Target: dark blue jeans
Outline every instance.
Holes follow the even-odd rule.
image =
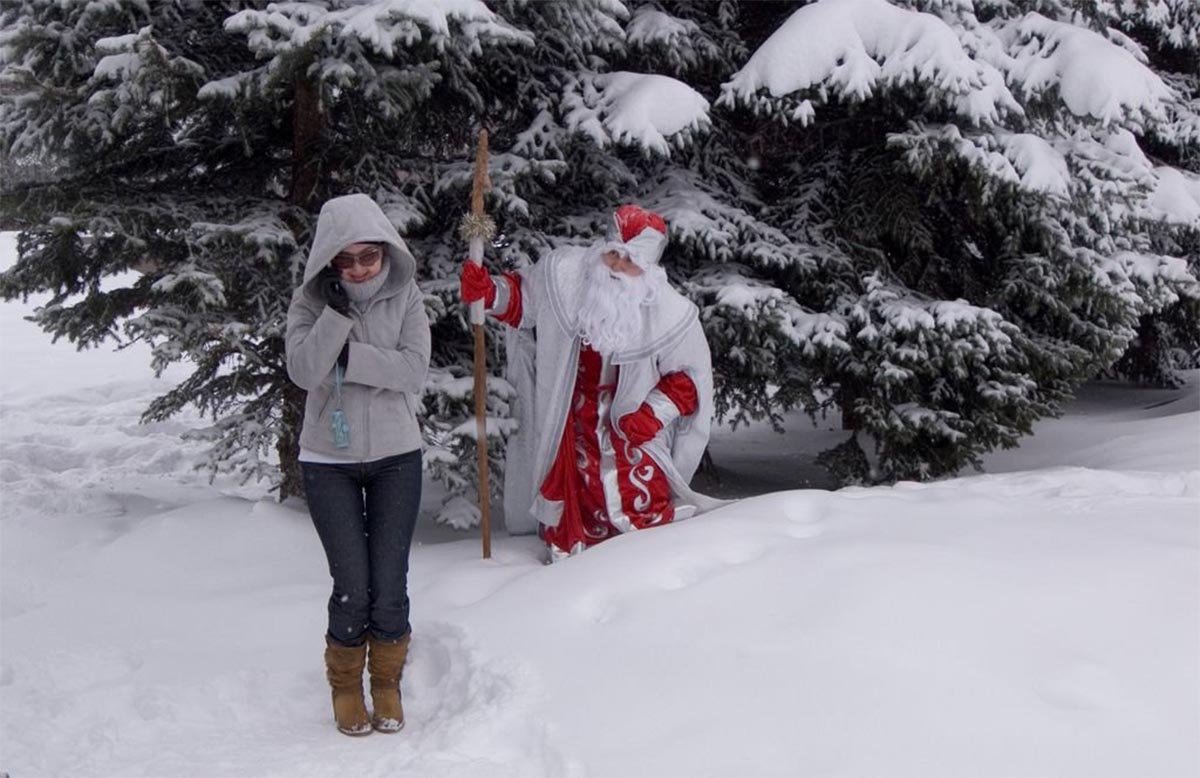
[[[328,604],[329,636],[341,644],[360,645],[369,631],[379,640],[397,640],[409,631],[409,603],[407,581],[409,552],[421,497],[422,477],[421,451],[416,451],[361,464],[331,464],[301,463],[308,507],[328,560],[334,588]]]

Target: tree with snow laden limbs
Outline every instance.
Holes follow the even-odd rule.
[[[436,346],[421,417],[429,470],[449,494],[439,518],[458,527],[474,525],[480,512],[461,497],[482,480],[470,462],[480,414],[470,411],[472,345],[467,317],[454,292],[459,260],[455,224],[472,180],[470,129],[486,114],[491,135],[492,209],[506,240],[496,259],[515,268],[596,236],[614,202],[637,201],[671,223],[671,277],[697,304],[714,354],[717,412],[732,425],[763,418],[779,427],[787,410],[838,411],[852,438],[825,458],[843,483],[951,474],[995,447],[1013,445],[1088,378],[1108,370],[1168,384],[1200,354],[1200,12],[1194,2],[859,0],[776,3],[675,0],[421,4],[400,1],[247,4],[19,1],[0,7],[0,151],[6,173],[0,191],[4,227],[21,230],[19,262],[0,277],[0,295],[52,294],[35,318],[50,333],[88,347],[113,339],[151,342],[155,370],[186,361],[193,373],[151,406],[146,417],[160,420],[193,403],[211,417],[212,468],[272,479],[284,495],[299,492],[293,465],[301,397],[288,390],[282,360],[283,305],[296,277],[320,201],[354,190],[374,196],[417,254]],[[486,384],[488,487],[494,497],[503,480],[502,444],[515,432],[512,383],[494,374]]]

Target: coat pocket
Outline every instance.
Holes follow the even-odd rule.
[[[333,395],[327,392],[320,406],[317,416],[318,421],[323,420],[328,409]]]

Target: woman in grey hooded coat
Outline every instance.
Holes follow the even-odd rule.
[[[321,209],[303,280],[294,292],[288,313],[286,339],[287,367],[291,380],[307,392],[300,459],[309,511],[326,554],[333,581],[325,655],[337,728],[350,735],[398,731],[404,723],[399,686],[410,637],[407,579],[409,551],[421,495],[421,437],[416,417],[430,358],[430,332],[422,294],[414,281],[416,261],[378,205],[366,195],[356,194],[330,199]],[[368,668],[374,712],[368,717],[362,687],[363,668]]]

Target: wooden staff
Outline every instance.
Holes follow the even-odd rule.
[[[470,319],[474,335],[474,397],[477,426],[478,486],[481,516],[482,556],[487,560],[491,555],[489,494],[489,480],[486,396],[486,357],[483,301],[477,301],[470,304]],[[484,211],[483,195],[491,186],[488,174],[488,137],[486,129],[480,129],[475,161],[470,213],[465,215],[460,226],[460,234],[469,244],[469,261],[482,265],[484,243],[495,236],[495,224]]]

